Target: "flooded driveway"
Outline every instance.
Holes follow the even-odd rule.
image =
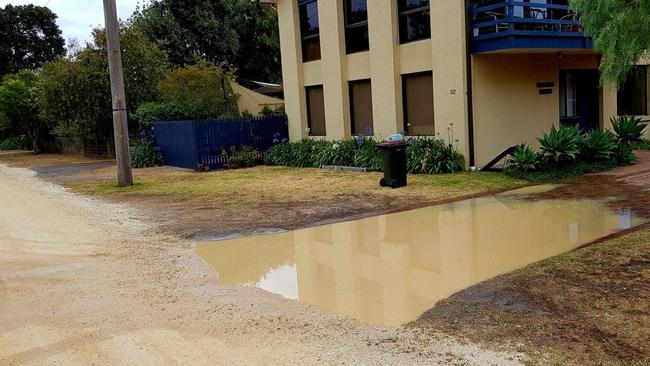
[[[251,286],[348,316],[372,325],[395,326],[414,320],[438,301],[479,282],[570,250],[605,236],[640,225],[646,221],[627,208],[612,208],[607,199],[538,199],[536,195],[562,188],[555,185],[533,187],[511,192],[397,213],[283,233],[204,243],[197,246],[197,251],[218,273],[220,281],[225,284]]]

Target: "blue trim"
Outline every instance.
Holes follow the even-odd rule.
[[[552,19],[542,19],[531,17],[515,16],[515,7],[530,9],[545,9],[565,11],[567,15],[572,14],[569,5],[536,3],[509,0],[480,7],[481,1],[476,0],[471,11],[470,27],[473,53],[489,52],[507,49],[591,49],[593,45],[592,40],[584,35],[582,28],[582,22],[575,19]]]

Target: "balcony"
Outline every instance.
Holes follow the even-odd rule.
[[[471,12],[472,52],[476,53],[505,51],[528,50],[549,51],[586,50],[592,48],[592,40],[584,36],[582,24],[578,16],[570,10],[567,0],[533,0],[525,2],[520,1],[475,0]]]

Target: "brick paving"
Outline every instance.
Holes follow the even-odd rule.
[[[619,168],[603,173],[591,174],[565,181],[566,185],[545,193],[535,195],[533,199],[611,199],[609,206],[613,209],[631,209],[633,214],[650,219],[650,151],[638,151],[637,155],[638,161],[635,165]]]

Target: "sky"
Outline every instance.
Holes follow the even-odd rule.
[[[0,8],[8,4],[17,5],[33,4],[40,6],[46,6],[52,10],[58,17],[57,22],[63,33],[63,37],[67,40],[75,37],[81,44],[90,39],[90,31],[96,26],[104,24],[103,11],[103,0],[0,0]],[[118,13],[118,17],[123,20],[127,20],[131,15],[139,3],[143,3],[146,0],[116,0]]]

